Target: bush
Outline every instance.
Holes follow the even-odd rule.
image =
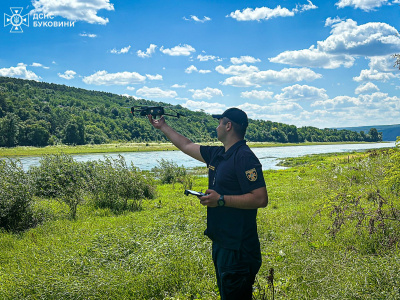
[[[88,165],[88,169],[91,169],[91,177],[89,185],[89,189],[93,196],[93,200],[96,207],[103,208],[110,208],[117,211],[126,210],[139,210],[141,207],[141,200],[145,198],[153,199],[155,195],[155,187],[151,176],[146,176],[132,165],[128,167],[122,155],[117,158],[112,158],[106,157],[104,161],[93,162]]]
[[[162,159],[157,161],[159,165],[151,170],[160,181],[164,184],[174,184],[178,182],[182,183],[186,189],[191,189],[193,184],[193,177],[187,173],[186,169],[182,166],[178,166],[175,162],[166,160]]]
[[[31,210],[32,198],[31,185],[29,181],[29,178],[22,168],[22,164],[18,161],[7,160],[0,160],[0,227],[10,231],[19,231],[34,225],[34,221]]]
[[[83,202],[83,196],[87,185],[88,177],[84,163],[76,162],[71,155],[63,154],[55,154],[41,157],[40,166],[35,166],[30,169],[29,174],[33,180],[36,195],[54,198],[68,205],[70,209],[70,214],[71,218],[75,219],[78,205]]]

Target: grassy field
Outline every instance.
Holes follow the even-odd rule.
[[[170,143],[115,143],[113,144],[89,145],[79,145],[75,146],[61,145],[41,147],[33,147],[23,146],[8,148],[0,147],[0,157],[27,156],[38,156],[48,154],[55,154],[59,153],[72,154],[103,153],[128,152],[137,152],[160,151],[168,151],[177,150],[177,148]],[[358,142],[323,143],[300,143],[296,144],[290,143],[261,143],[251,142],[247,144],[252,148],[259,147],[271,147],[294,146],[318,145],[341,144],[354,144]],[[215,143],[207,143],[207,145],[222,145],[216,141]]]
[[[219,299],[211,259],[210,242],[203,234],[206,224],[206,208],[202,207],[195,196],[184,196],[182,184],[158,184],[156,199],[144,201],[141,210],[116,214],[107,209],[95,209],[88,204],[79,206],[76,220],[68,219],[68,208],[55,201],[39,199],[35,205],[37,213],[45,215],[47,221],[37,227],[19,234],[0,232],[0,299]],[[344,223],[337,232],[333,232],[339,215],[331,214],[335,206],[345,208],[337,201],[343,193],[348,198],[353,196],[363,202],[364,193],[384,195],[388,199],[377,175],[385,157],[380,161],[370,161],[361,154],[350,157],[346,155],[332,157],[323,156],[289,162],[296,167],[283,170],[264,172],[270,200],[267,208],[259,209],[258,216],[259,235],[262,249],[263,264],[257,278],[254,293],[254,299],[273,299],[272,289],[268,282],[269,270],[274,268],[274,299],[400,299],[400,275],[399,222],[386,220],[383,225],[376,220],[376,231],[371,232],[371,217],[366,216],[362,226],[358,226],[345,209],[341,211]],[[206,190],[207,178],[199,177],[194,180],[193,190]],[[364,212],[376,212],[373,199],[369,195],[363,203]],[[394,200],[392,209],[399,209],[399,198]],[[352,201],[346,202],[348,210]],[[380,190],[376,191],[377,183]]]

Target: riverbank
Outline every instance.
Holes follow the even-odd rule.
[[[41,147],[34,147],[22,146],[11,148],[0,148],[0,157],[10,157],[33,156],[39,156],[49,154],[65,153],[66,154],[79,154],[102,153],[139,152],[164,151],[173,151],[178,150],[175,146],[170,143],[116,143],[112,144],[88,145],[78,145],[74,146],[64,145],[60,145]],[[282,143],[260,142],[249,142],[248,145],[252,148],[279,147],[290,146],[326,145],[341,144],[369,144],[366,142],[343,142],[327,143],[319,142],[311,143],[313,142],[301,143]],[[212,142],[210,143],[201,143],[204,145],[222,145],[218,142]]]

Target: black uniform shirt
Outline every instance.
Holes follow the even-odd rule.
[[[201,154],[206,163],[209,170],[209,188],[214,190],[221,195],[242,195],[250,192],[258,188],[265,186],[261,165],[258,159],[247,145],[245,140],[241,140],[229,148],[226,153],[224,146],[201,146],[200,149]],[[257,209],[239,209],[225,206],[223,207],[207,208],[207,227],[205,234],[212,240],[217,243],[222,247],[235,250],[239,250],[241,246],[245,247],[249,251],[259,249],[259,245],[256,221]]]

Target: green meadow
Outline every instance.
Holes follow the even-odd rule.
[[[144,183],[155,188],[143,197],[133,197],[111,206],[105,202],[110,195],[105,195],[95,189],[76,185],[83,194],[69,194],[78,199],[75,216],[71,215],[71,202],[56,190],[44,194],[43,172],[68,172],[68,167],[55,170],[42,169],[32,175],[41,185],[41,191],[27,191],[33,197],[28,210],[35,223],[25,230],[3,229],[0,233],[0,299],[219,299],[211,257],[211,242],[203,234],[206,224],[206,208],[200,205],[196,197],[183,195],[186,188],[203,191],[207,189],[207,179],[164,161],[156,171],[157,178],[151,178],[151,173],[143,173]],[[358,153],[309,156],[285,161],[289,169],[264,171],[269,197],[269,206],[258,210],[258,226],[263,262],[254,287],[253,299],[400,299],[400,205],[399,152],[394,149]],[[124,164],[106,163],[95,168],[99,173],[110,168],[126,171]],[[70,184],[77,184],[79,176],[75,174]],[[13,173],[3,165],[3,174]],[[102,176],[110,176],[110,172],[104,172]],[[167,179],[165,174],[176,174]],[[103,186],[102,191],[112,187]]]

